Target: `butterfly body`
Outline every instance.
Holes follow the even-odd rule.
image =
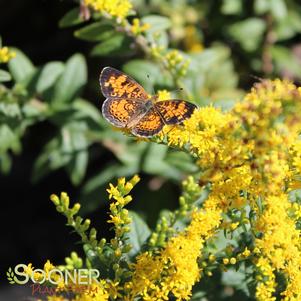
[[[161,131],[164,125],[178,124],[182,123],[185,119],[190,117],[196,107],[195,105],[183,100],[174,99],[163,101],[157,101],[157,96],[151,96],[134,80],[122,72],[111,67],[105,67],[100,74],[100,84],[102,92],[106,99],[102,106],[102,113],[105,119],[113,125],[117,127],[130,129],[135,136],[144,137],[149,137],[153,136]]]

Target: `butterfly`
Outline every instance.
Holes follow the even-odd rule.
[[[140,137],[151,137],[159,133],[162,129],[164,125],[172,125],[181,124],[183,121],[191,116],[196,107],[194,104],[180,99],[173,99],[162,101],[158,101],[158,96],[151,96],[146,92],[142,86],[129,76],[122,72],[111,67],[105,67],[102,71],[99,79],[102,93],[106,99],[102,106],[102,114],[107,121],[116,127],[129,129],[133,135]]]

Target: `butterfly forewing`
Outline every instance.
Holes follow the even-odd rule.
[[[183,121],[191,116],[196,107],[194,104],[184,101],[185,100],[171,99],[173,100],[160,101],[155,103],[155,107],[163,119],[164,123],[168,125],[179,124],[183,122]]]
[[[139,99],[143,99],[148,100],[149,96],[142,86],[138,84],[135,80],[130,77],[122,72],[111,67],[105,67],[102,71],[100,75],[100,84],[103,95],[108,98],[122,98]]]

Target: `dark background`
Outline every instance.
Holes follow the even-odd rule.
[[[77,198],[80,188],[74,188],[70,182],[65,172],[61,170],[53,173],[34,185],[30,179],[34,160],[54,130],[51,125],[46,122],[32,127],[23,138],[23,149],[21,154],[13,157],[13,166],[11,172],[5,176],[0,174],[1,208],[0,212],[1,232],[1,243],[0,256],[1,260],[0,273],[0,285],[3,290],[5,286],[9,286],[5,273],[9,267],[13,267],[19,263],[32,263],[34,267],[41,268],[48,258],[55,264],[61,264],[71,251],[75,250],[82,255],[82,249],[76,234],[71,233],[71,229],[65,226],[66,219],[58,213],[49,198],[51,194],[66,191],[73,200],[79,201]],[[74,38],[73,33],[74,29],[58,29],[58,22],[63,15],[75,5],[73,1],[61,1],[29,0],[24,1],[14,0],[12,1],[0,1],[0,31],[4,45],[13,46],[19,48],[32,60],[35,65],[40,65],[48,61],[57,60],[65,61],[75,52],[87,53],[88,45]],[[104,236],[108,236],[108,227],[99,221],[105,220],[106,209],[102,209],[89,216],[96,226]],[[98,78],[98,73],[102,66],[102,62],[89,61],[89,76]],[[97,162],[99,166],[91,167],[89,171],[93,175],[93,170],[101,167],[102,162]],[[88,90],[83,92],[86,99],[91,99],[91,94]],[[94,95],[92,100],[100,104],[100,93],[97,100]],[[7,298],[2,290],[0,299]]]
[[[39,267],[49,258],[55,262],[62,262],[64,257],[74,249],[74,243],[78,238],[74,235],[69,235],[71,230],[64,226],[65,220],[61,215],[57,213],[53,205],[49,200],[49,194],[67,190],[71,197],[77,195],[77,190],[72,185],[63,171],[54,172],[35,185],[30,180],[33,163],[52,129],[50,125],[45,123],[32,128],[25,136],[23,142],[23,150],[20,155],[14,157],[12,170],[7,176],[0,175],[1,199],[1,238],[2,244],[1,251],[1,276],[11,266],[21,263],[27,263],[32,262],[34,266]],[[85,45],[73,37],[73,29],[58,30],[58,21],[70,8],[74,7],[74,3],[70,1],[46,1],[30,0],[22,1],[0,1],[0,30],[4,44],[20,48],[37,65],[53,60],[65,60],[74,53],[74,48],[81,52],[85,52]],[[5,281],[0,281],[1,286],[8,283]],[[80,249],[80,245],[76,245],[75,249]]]

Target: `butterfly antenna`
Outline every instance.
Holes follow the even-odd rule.
[[[251,74],[249,76],[254,79],[259,80],[257,81],[263,82],[265,79],[261,77]]]
[[[178,93],[184,91],[184,88],[180,87],[177,88],[170,91],[168,92],[173,93]]]

